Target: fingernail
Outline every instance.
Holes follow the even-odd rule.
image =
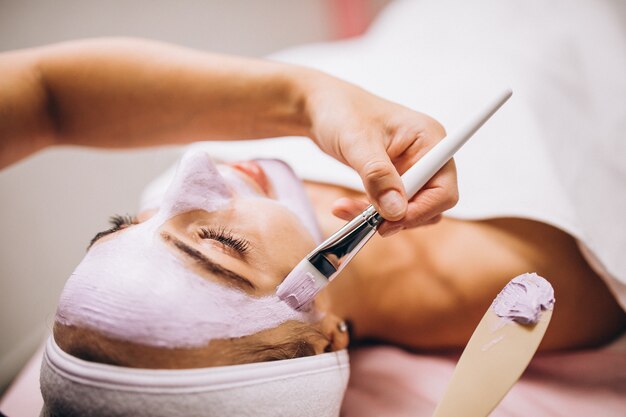
[[[379,199],[379,203],[389,216],[398,217],[404,214],[406,202],[400,193],[394,190],[390,190],[383,194]]]

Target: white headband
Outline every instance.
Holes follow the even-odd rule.
[[[334,417],[338,416],[349,376],[348,354],[345,350],[308,357],[270,362],[208,368],[181,370],[159,370],[127,368],[85,361],[74,357],[62,351],[51,337],[47,343],[41,372],[41,388],[45,404],[41,416],[131,416],[135,417],[220,416],[261,417],[265,416]]]

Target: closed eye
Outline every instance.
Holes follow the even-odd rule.
[[[194,248],[179,240],[175,237],[163,231],[161,235],[166,242],[170,242],[179,250],[195,260],[208,272],[212,274],[216,274],[226,280],[227,280],[243,289],[255,290],[258,288],[249,279],[235,272],[224,267],[218,263],[205,256],[202,252]]]
[[[249,241],[241,237],[237,237],[230,231],[222,227],[217,228],[205,227],[201,227],[198,232],[198,236],[202,239],[208,239],[217,241],[233,250],[244,257],[250,250],[251,246]]]
[[[127,227],[138,223],[136,217],[128,215],[114,215],[110,217],[109,222],[112,225],[109,229],[99,232],[92,238],[88,246],[87,250],[97,241],[102,238],[108,235],[116,232]]]

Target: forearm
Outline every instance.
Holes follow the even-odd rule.
[[[321,74],[311,70],[272,62],[209,54],[154,42],[120,39],[73,42],[0,56],[3,73],[10,67],[13,79],[20,79],[19,88],[6,84],[0,84],[0,91],[13,90],[14,96],[0,102],[2,114],[15,107],[13,101],[22,101],[23,107],[14,111],[19,118],[14,123],[36,122],[37,129],[9,126],[5,116],[0,122],[2,142],[19,140],[25,146],[37,142],[39,147],[54,143],[110,147],[127,147],[187,142],[197,140],[251,138],[290,135],[308,135],[310,123],[306,114],[304,84]],[[25,91],[30,98],[28,103],[22,98]]]

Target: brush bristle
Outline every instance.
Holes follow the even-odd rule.
[[[277,296],[295,310],[299,310],[313,300],[317,293],[322,289],[325,284],[325,280],[316,279],[315,274],[307,270],[306,266],[299,265],[290,272],[281,285],[277,289]]]

